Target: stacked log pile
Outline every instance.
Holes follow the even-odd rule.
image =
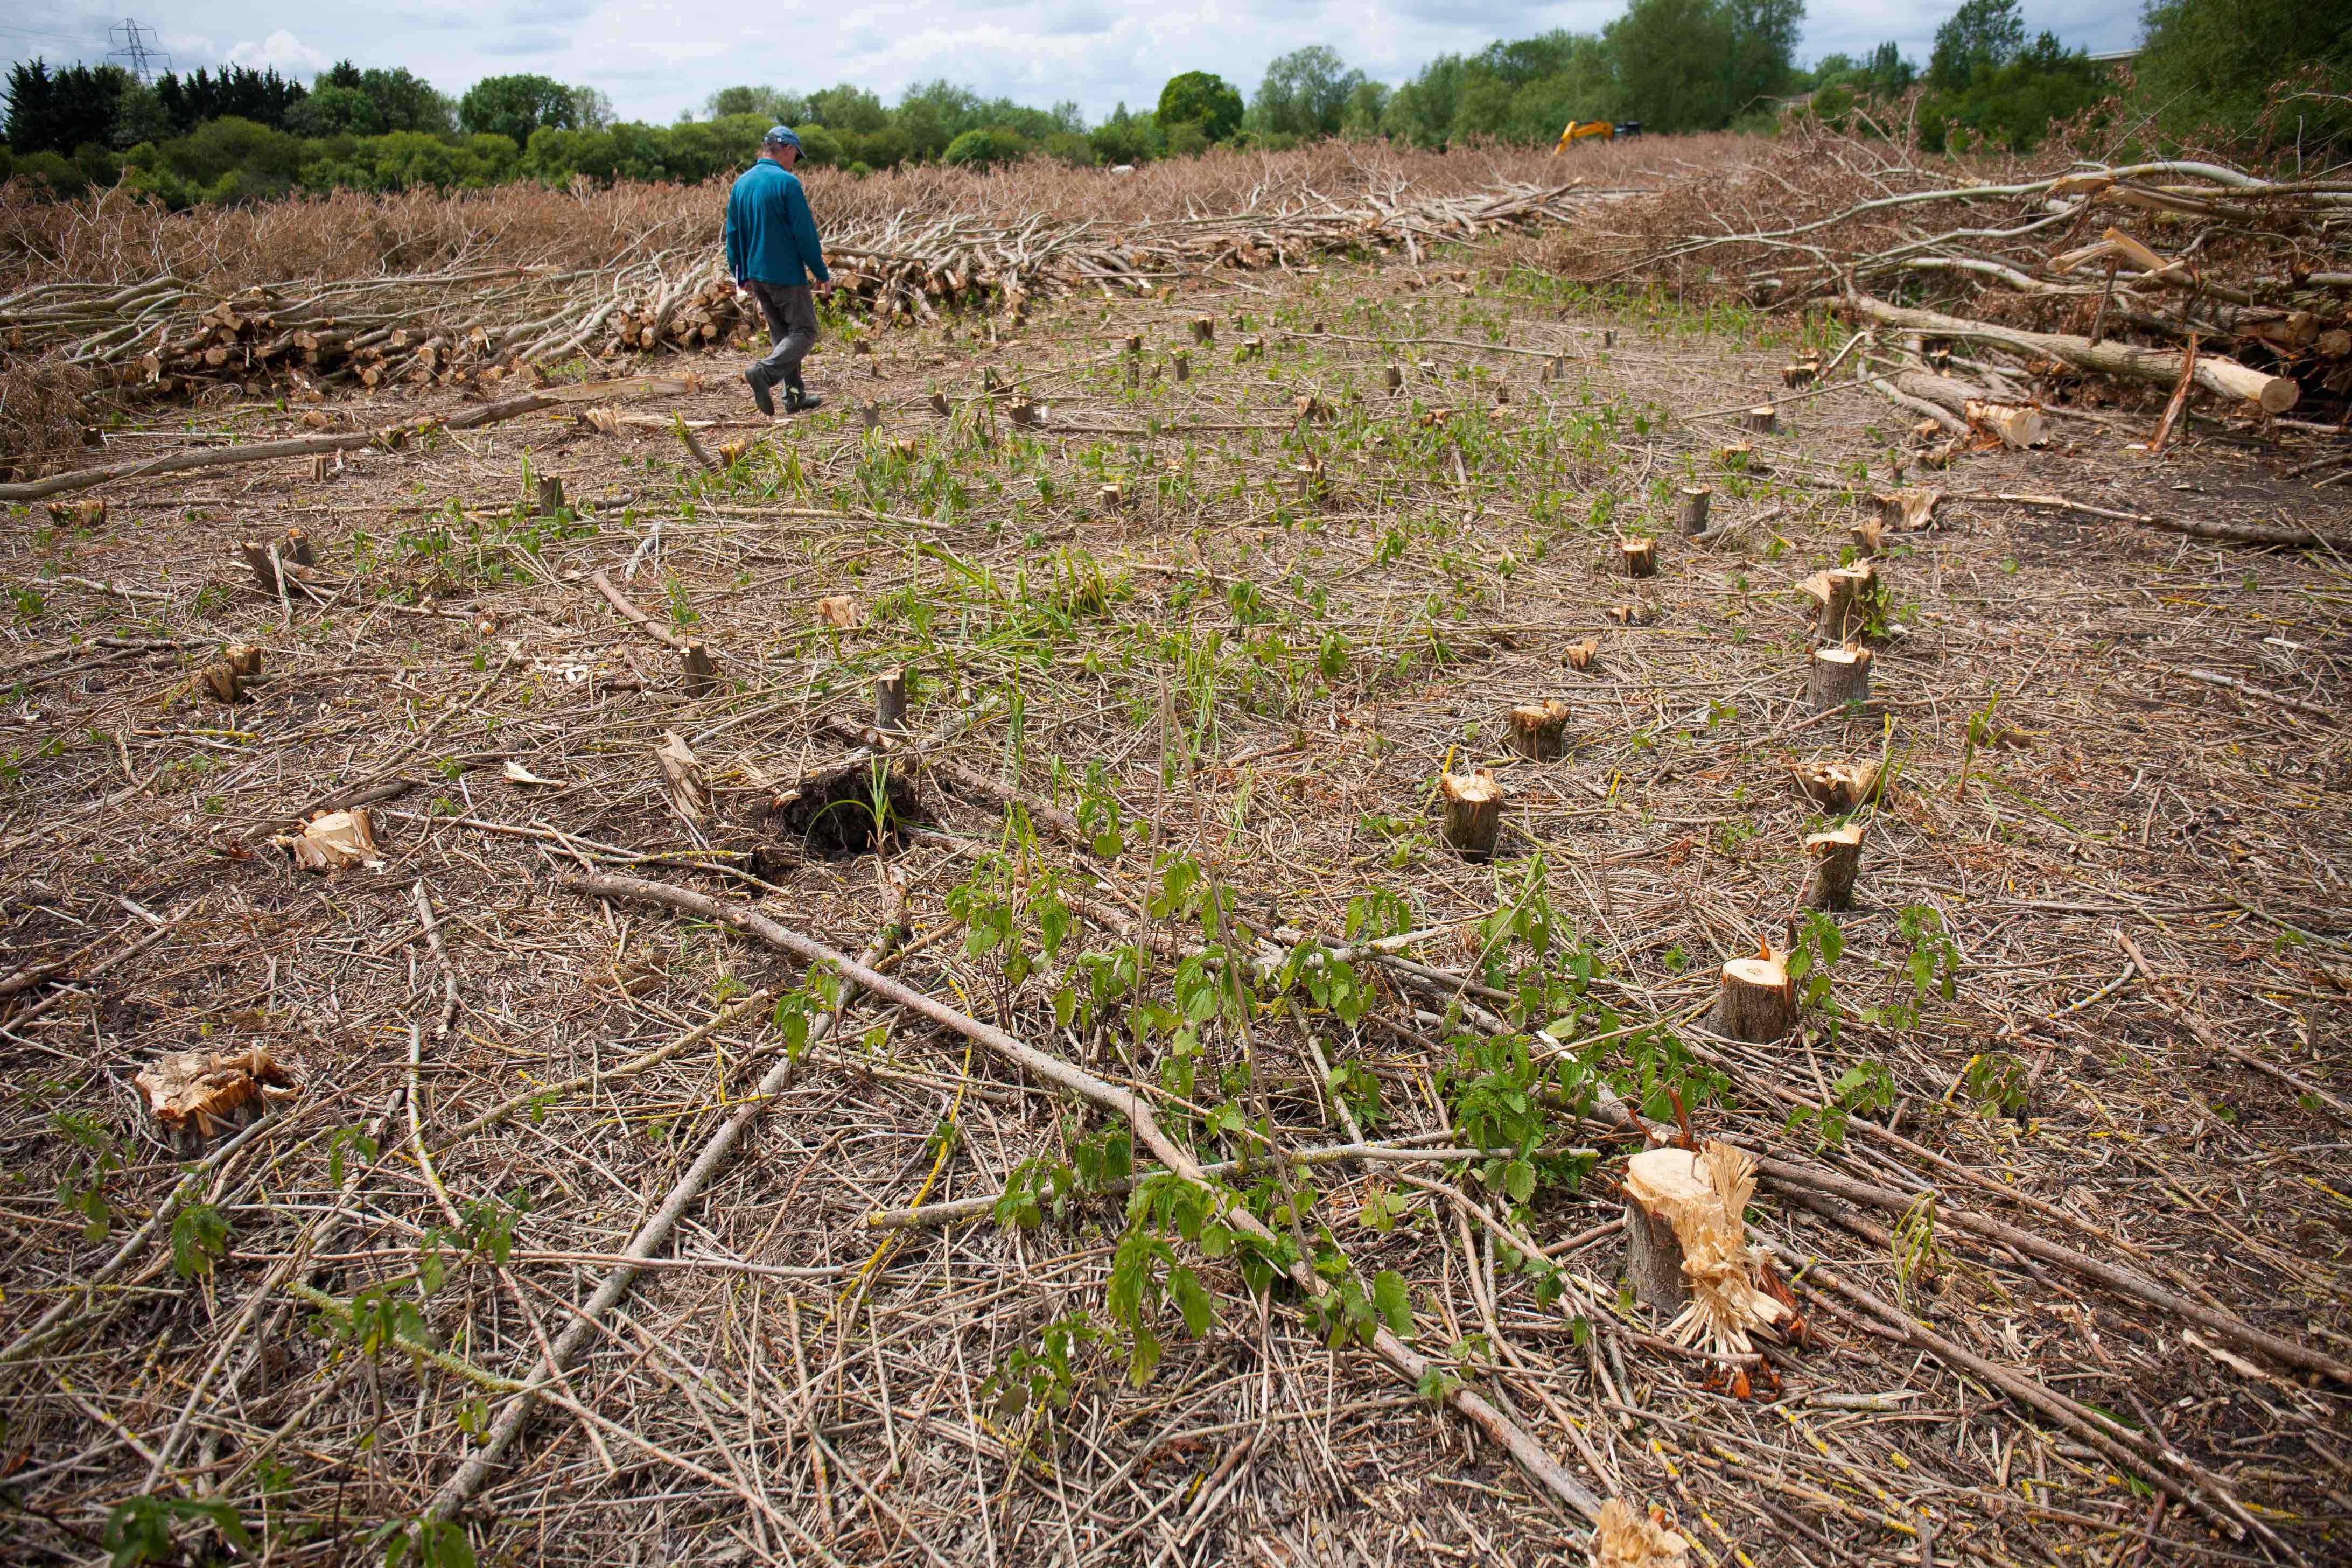
[[[524,363],[714,349],[760,329],[759,310],[735,292],[713,246],[680,246],[612,271],[510,268],[252,286],[226,298],[168,274],[118,290],[69,282],[37,285],[0,302],[0,334],[11,353],[45,353],[88,367],[119,390],[184,395],[209,384],[375,387],[496,380],[486,373]],[[1418,262],[1428,245],[1571,219],[1594,202],[1618,195],[1568,185],[1515,184],[1460,196],[1371,190],[1350,201],[1302,195],[1231,214],[1120,225],[997,215],[921,217],[905,213],[852,223],[828,237],[837,297],[884,320],[929,321],[949,309],[997,310],[1015,318],[1037,294],[1090,287],[1143,295],[1184,275],[1282,268],[1340,249],[1406,250]]]

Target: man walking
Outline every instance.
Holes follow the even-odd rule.
[[[787,413],[818,406],[823,400],[804,390],[801,363],[819,335],[810,279],[817,293],[830,292],[830,280],[814,216],[794,168],[803,153],[793,131],[778,124],[765,133],[760,162],[732,183],[725,223],[725,244],[730,269],[738,289],[756,298],[769,323],[772,351],[744,373],[755,403],[763,415],[775,415],[772,388],[785,388]]]

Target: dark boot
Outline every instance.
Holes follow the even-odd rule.
[[[764,375],[761,367],[756,363],[743,374],[756,405],[763,415],[772,417],[776,411],[771,393],[771,384]]]
[[[787,407],[792,413],[819,407],[824,400],[822,396],[806,392],[800,369],[796,366],[786,373]]]

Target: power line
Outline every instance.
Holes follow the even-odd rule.
[[[126,17],[121,25],[109,28],[110,38],[120,37],[123,39],[123,47],[110,53],[107,58],[126,61],[129,71],[143,84],[152,85],[155,69],[150,62],[160,58],[163,71],[170,72],[173,68],[170,55],[150,49],[147,40],[153,36],[153,29],[143,27],[133,19]]]

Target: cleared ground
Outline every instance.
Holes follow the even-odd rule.
[[[1983,498],[2052,494],[2119,510],[2345,529],[2343,493],[2287,474],[2309,455],[2204,425],[2160,464],[2132,452],[2154,410],[2062,413],[2053,446],[1905,476],[1945,493],[1927,528],[1887,535],[1870,705],[1815,718],[1803,700],[1815,606],[1795,585],[1843,559],[1905,438],[1901,415],[1851,383],[1787,397],[1780,367],[1841,327],[1579,297],[1462,251],[1423,267],[1341,264],[1129,302],[1044,302],[1025,327],[830,337],[809,372],[827,407],[771,428],[718,355],[703,386],[347,455],[109,486],[104,519],[11,518],[0,734],[1,972],[65,961],[0,1002],[8,1079],[5,1531],[19,1561],[91,1560],[119,1504],[205,1552],[223,1501],[269,1562],[341,1562],[427,1508],[629,1240],[824,997],[798,963],[710,922],[566,886],[590,868],[691,887],[856,952],[904,905],[904,983],[1139,1093],[1203,1162],[1255,1156],[1228,1184],[1356,1295],[1336,1327],[1367,1331],[1397,1278],[1423,1389],[1170,1226],[1132,1310],[1108,1289],[1126,1210],[1084,1190],[1120,1160],[1111,1123],[907,1009],[851,1001],[465,1512],[484,1562],[1581,1563],[1583,1523],[1440,1401],[1478,1390],[1592,1493],[1665,1506],[1706,1563],[2330,1561],[2352,1522],[2345,1364],[2351,762],[2342,723],[2352,564]],[[1786,1249],[1806,1338],[1731,1363],[1676,1352],[1621,1286],[1622,1130],[1576,1116],[1600,1077],[1645,1113],[1796,1164],[1906,1195],[1895,1212],[1768,1178],[1749,1233]],[[149,1247],[86,1297],[75,1294],[184,1181],[131,1081],[163,1052],[265,1045],[300,1088],[183,1192]],[[1855,909],[1809,916],[1803,837],[1832,822],[1791,784],[1792,763],[1882,762]],[[1800,1034],[1746,1047],[1700,1026],[1721,965],[1764,945],[1812,964]],[[912,671],[911,752],[877,858],[870,765],[811,809],[795,781],[850,756],[879,674]],[[152,439],[376,427],[463,401],[208,408]],[[308,875],[269,841],[312,810],[368,801],[383,867]],[[1437,842],[1437,777],[1489,765],[1508,793],[1496,859],[1466,861]],[[317,546],[312,581],[264,594],[234,548],[298,525]],[[1507,710],[1557,697],[1572,710],[1557,762],[1511,752]],[[1499,1159],[1267,1161],[1357,1138],[1398,1149],[1510,1145]],[[1324,944],[1415,932],[1403,964],[1300,965],[1300,932]],[[247,701],[225,706],[190,686],[226,643],[262,648]],[[596,572],[666,635],[707,645],[719,686],[694,698],[675,652],[614,610]],[[2168,1450],[2136,1470],[2084,1440],[2082,1410]],[[1005,1194],[1012,1203],[887,1230],[870,1213]],[[1675,535],[1679,487],[1705,483],[1715,536]],[[1657,539],[1654,579],[1603,574],[1630,536]],[[691,749],[709,797],[664,783],[665,735]],[[1191,1336],[1176,1268],[1193,1269],[1215,1323]],[[1484,1010],[1538,1035],[1528,1054],[1494,1045]],[[1129,1378],[1139,1321],[1162,1345],[1148,1382]],[[1783,396],[1771,435],[1739,435],[1738,411]],[[2232,1324],[2304,1346],[2304,1363],[2261,1352]],[[2033,1411],[1995,1373],[2074,1404]]]

